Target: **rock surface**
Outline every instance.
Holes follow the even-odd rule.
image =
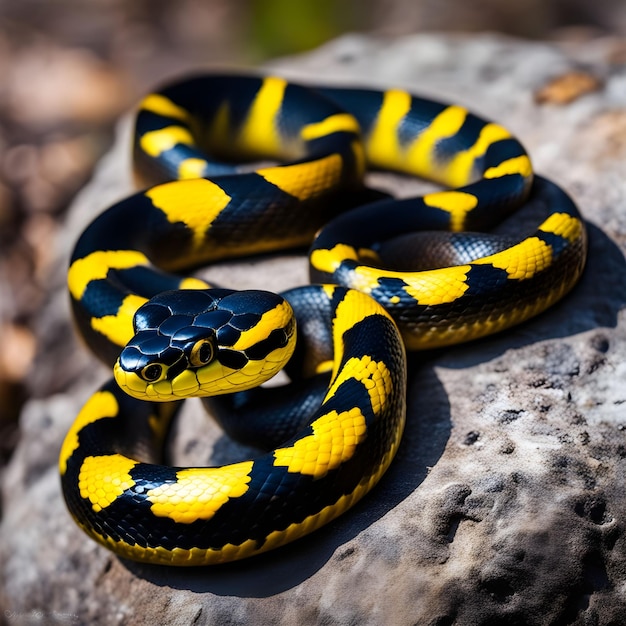
[[[32,389],[45,388],[53,370],[64,369],[58,394],[29,400],[21,416],[21,440],[3,476],[0,558],[0,619],[7,623],[172,624],[367,624],[427,625],[550,624],[613,625],[626,623],[626,323],[623,312],[626,298],[626,42],[610,38],[560,46],[517,41],[487,35],[467,37],[425,35],[387,41],[348,35],[306,56],[273,62],[270,69],[300,80],[399,87],[462,104],[507,126],[528,147],[537,171],[562,184],[574,196],[589,224],[590,258],[581,283],[567,299],[537,319],[507,333],[477,343],[411,358],[407,429],[398,456],[379,487],[351,511],[317,533],[286,548],[249,561],[210,569],[176,570],[124,562],[90,541],[71,521],[60,494],[56,463],[62,438],[83,402],[108,375],[73,339],[64,286],[66,261],[80,229],[98,212],[130,191],[127,122],[121,125],[117,146],[75,202],[57,245],[59,261],[40,326],[40,351]],[[177,424],[172,453],[178,463],[225,462],[248,452],[225,439],[192,401]],[[278,290],[307,281],[306,259],[293,256],[215,266],[207,272],[215,280],[234,287],[259,286]],[[427,189],[423,183],[378,173],[370,180],[404,195]],[[567,78],[574,73],[588,77],[580,82]]]

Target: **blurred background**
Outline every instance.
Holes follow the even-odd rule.
[[[467,32],[492,31],[530,39],[583,41],[597,37],[626,35],[626,0],[176,0],[0,0],[0,467],[15,444],[17,416],[26,396],[35,393],[26,382],[37,349],[31,321],[46,300],[55,233],[73,196],[89,178],[95,165],[111,144],[116,120],[150,87],[171,75],[212,64],[254,66],[272,57],[302,53],[346,32],[366,32],[385,39],[423,32]],[[56,391],[48,388],[41,395]]]

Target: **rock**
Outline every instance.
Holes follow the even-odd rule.
[[[411,357],[407,431],[397,457],[379,487],[351,511],[315,534],[266,556],[222,567],[180,570],[124,562],[90,541],[72,522],[62,502],[56,465],[59,445],[81,405],[107,374],[73,339],[63,278],[68,256],[80,229],[97,213],[130,190],[127,158],[128,122],[121,125],[118,144],[77,199],[58,239],[56,273],[40,322],[40,351],[31,382],[40,395],[27,403],[20,418],[21,438],[2,479],[3,509],[0,554],[0,600],[6,623],[126,623],[483,625],[496,624],[617,624],[626,622],[626,498],[623,487],[626,476],[626,326],[622,312],[626,303],[626,86],[624,62],[614,62],[624,43],[610,38],[564,45],[524,42],[493,36],[449,36],[421,35],[388,41],[358,36],[345,36],[306,56],[272,62],[269,69],[303,81],[401,87],[464,105],[509,127],[526,144],[538,171],[568,188],[588,221],[591,255],[583,279],[571,295],[542,316],[504,334],[465,346]],[[177,463],[225,462],[248,452],[227,440],[191,401],[178,423],[171,451]],[[214,280],[237,287],[256,285],[279,290],[306,280],[306,260],[301,256],[219,265],[207,271]],[[547,85],[583,67],[593,84],[561,102],[540,96]],[[371,180],[405,195],[431,187],[402,177],[377,174]]]

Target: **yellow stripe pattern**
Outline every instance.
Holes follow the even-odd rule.
[[[180,144],[191,146],[195,143],[192,134],[187,128],[180,126],[169,126],[165,128],[147,132],[141,136],[140,143],[144,152],[152,157],[156,157]]]
[[[202,246],[207,231],[210,225],[229,203],[231,199],[218,184],[206,179],[196,179],[183,182],[168,183],[154,187],[146,192],[146,196],[150,199],[155,207],[162,211],[171,223],[183,222],[193,232],[192,246],[195,252]]]
[[[467,214],[475,208],[478,204],[478,198],[470,193],[452,190],[448,191],[438,192],[425,195],[422,199],[427,206],[438,208],[450,213],[450,230],[457,232],[463,230]]]
[[[116,398],[112,393],[104,391],[100,391],[93,394],[85,404],[74,421],[67,434],[62,444],[59,461],[59,468],[61,475],[65,474],[67,461],[79,445],[78,433],[87,425],[101,419],[116,417],[119,408]]]
[[[119,454],[92,456],[86,457],[81,467],[79,474],[78,485],[81,497],[90,501],[94,512],[98,513],[114,502],[124,491],[130,488],[135,484],[129,473],[138,463]]]
[[[333,154],[318,160],[305,163],[256,170],[257,173],[269,182],[275,185],[285,192],[303,201],[318,196],[324,192],[337,188],[340,180],[342,169],[342,158],[337,154]]]
[[[351,115],[347,113],[340,113],[331,116],[320,122],[307,124],[301,129],[301,136],[303,140],[308,141],[329,135],[336,132],[348,132],[360,134],[360,127],[357,120]]]
[[[290,448],[279,448],[274,451],[275,460],[273,465],[287,468],[288,472],[310,475],[316,478],[321,478],[334,469],[352,457],[357,446],[364,438],[367,430],[364,416],[358,407],[339,413],[334,410],[314,421],[311,426],[313,434],[301,438]]]
[[[144,110],[166,117],[179,120],[188,123],[191,119],[190,114],[183,108],[175,104],[172,100],[161,94],[154,93],[147,96],[142,100],[139,106],[139,110]]]
[[[438,163],[433,156],[436,145],[443,139],[451,137],[457,134],[465,121],[468,113],[466,109],[454,105],[448,107],[441,112],[423,132],[418,135],[414,141],[406,150],[406,164],[402,171],[419,176],[425,177],[445,185],[450,185],[448,178],[449,174],[445,166]]]
[[[552,261],[552,248],[537,237],[530,237],[516,245],[496,254],[484,257],[475,261],[474,264],[488,264],[507,272],[509,278],[516,280],[526,280],[548,267]]]
[[[411,96],[406,92],[398,90],[389,90],[384,93],[383,101],[374,126],[367,141],[367,157],[371,166],[387,169],[398,169],[405,170],[407,166],[398,138],[398,127],[409,112],[411,107]]]
[[[240,497],[247,492],[253,464],[252,460],[217,468],[193,468],[181,470],[176,474],[176,482],[165,483],[147,492],[147,499],[152,503],[151,510],[156,516],[169,518],[179,523],[188,524],[200,519],[209,520],[229,499]]]
[[[238,146],[246,152],[262,154],[267,158],[278,158],[285,153],[277,126],[277,119],[283,100],[284,93],[287,83],[284,79],[270,76],[264,79],[260,88],[253,102],[237,140]]]
[[[91,320],[91,327],[97,332],[108,337],[111,342],[118,346],[124,346],[132,339],[134,332],[132,321],[135,313],[140,306],[147,302],[146,298],[133,294],[129,294],[124,299],[116,314],[112,315],[107,315],[99,318],[93,317]]]
[[[105,279],[111,269],[120,270],[149,265],[149,261],[143,253],[133,250],[123,250],[119,251],[96,251],[86,257],[74,261],[68,271],[68,287],[73,298],[79,301],[82,297],[89,283],[96,280]]]

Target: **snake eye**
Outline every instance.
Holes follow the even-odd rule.
[[[151,364],[144,367],[141,371],[141,376],[145,381],[150,382],[156,382],[161,377],[163,370],[162,366],[159,364]]]
[[[189,360],[192,365],[197,367],[208,364],[214,357],[214,348],[213,344],[210,340],[204,339],[196,342],[191,350]]]

